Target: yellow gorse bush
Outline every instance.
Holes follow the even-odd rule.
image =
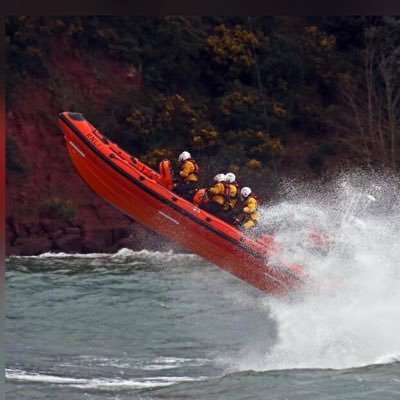
[[[199,130],[198,130],[194,133],[192,138],[193,148],[197,150],[203,150],[216,145],[217,143],[218,137],[219,135],[215,128],[211,125],[209,125]]]
[[[254,158],[247,161],[246,166],[252,169],[261,169],[262,167],[262,163]]]
[[[231,62],[247,66],[253,65],[256,62],[252,50],[255,48],[259,47],[259,42],[256,36],[239,25],[234,26],[232,29],[226,27],[222,24],[214,28],[215,34],[210,36],[206,40],[208,45],[213,53],[213,57],[215,61],[221,64],[225,64]]]
[[[168,124],[172,122],[173,118],[179,115],[181,119],[184,118],[186,122],[192,125],[196,124],[198,120],[197,114],[185,98],[178,94],[176,94],[169,96],[162,94],[160,94],[157,99],[159,104],[160,110],[159,114],[156,117],[156,122],[163,124]]]
[[[336,79],[339,72],[336,66],[336,40],[335,36],[320,30],[315,26],[308,26],[304,28],[304,33],[301,39],[306,58],[315,68],[321,77],[331,82]]]
[[[149,163],[150,165],[157,166],[160,161],[164,159],[170,159],[170,160],[174,158],[174,154],[170,149],[164,148],[154,148],[141,158],[145,163]]]
[[[150,134],[152,126],[152,122],[149,116],[136,109],[132,111],[132,112],[126,119],[126,121],[133,129],[135,133],[141,136],[146,136]]]
[[[221,113],[227,116],[231,115],[234,110],[244,105],[250,105],[254,104],[256,100],[255,96],[249,93],[244,92],[236,90],[234,90],[223,97],[220,104],[220,109]]]

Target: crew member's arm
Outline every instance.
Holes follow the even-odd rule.
[[[213,195],[223,194],[224,190],[224,187],[222,183],[216,183],[214,186],[209,189],[209,192]]]
[[[229,185],[230,191],[230,197],[232,198],[236,198],[237,194],[237,189],[235,185],[231,184]]]
[[[252,196],[248,201],[246,207],[243,208],[243,212],[249,214],[255,211],[256,210],[257,202]]]
[[[182,169],[179,174],[182,178],[184,178],[188,177],[190,173],[191,173],[193,168],[193,164],[191,162],[187,161],[183,164]]]

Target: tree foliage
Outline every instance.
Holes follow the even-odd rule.
[[[398,73],[400,62],[400,21],[393,19],[384,25],[367,27],[364,31],[365,46],[360,51],[361,62],[356,66],[354,75],[347,75],[342,86],[342,91],[345,108],[341,118],[342,124],[342,141],[352,148],[353,154],[363,158],[366,163],[379,163],[397,169],[400,165],[400,112],[399,108],[400,92],[400,77]]]
[[[245,175],[248,171],[273,171],[272,165],[284,167],[286,159],[294,156],[288,143],[305,136],[315,145],[304,148],[312,172],[319,173],[337,153],[334,149],[341,145],[341,156],[350,159],[357,156],[370,163],[377,162],[395,168],[399,166],[399,111],[400,84],[398,71],[400,48],[400,28],[398,18],[374,17],[208,17],[184,16],[144,17],[20,17],[6,18],[7,98],[12,98],[14,83],[34,76],[48,83],[51,47],[55,43],[71,43],[71,51],[79,52],[99,63],[111,58],[134,68],[142,77],[142,86],[122,94],[115,94],[96,115],[104,115],[102,127],[108,135],[130,151],[155,163],[158,157],[171,157],[184,149],[192,150],[198,156],[212,156],[220,161],[221,168],[233,168]],[[68,91],[61,79],[55,96]],[[95,113],[88,102],[85,114]]]

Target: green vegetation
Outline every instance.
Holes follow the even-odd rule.
[[[258,176],[258,170],[267,170],[269,178],[285,168],[285,160],[297,157],[288,144],[305,140],[312,144],[303,147],[310,170],[318,175],[326,168],[333,167],[334,160],[358,159],[364,165],[381,165],[397,169],[400,162],[400,76],[397,71],[400,60],[400,19],[380,17],[209,17],[165,16],[161,17],[7,17],[6,22],[8,96],[12,99],[12,84],[31,74],[47,80],[52,68],[48,58],[53,44],[69,45],[72,51],[80,50],[100,63],[110,58],[129,65],[141,75],[141,86],[128,88],[124,93],[115,93],[101,110],[94,110],[90,99],[70,102],[79,105],[87,116],[102,116],[100,129],[127,150],[155,164],[160,156],[175,155],[183,149],[191,150],[196,157],[213,157],[219,160],[219,168],[238,168],[242,176]],[[71,91],[58,80],[56,94]]]
[[[70,201],[66,201],[61,199],[57,197],[48,197],[42,201],[39,207],[39,215],[44,217],[61,221],[68,222],[72,221],[75,217],[76,213],[76,209]]]

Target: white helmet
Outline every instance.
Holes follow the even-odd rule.
[[[252,192],[252,190],[248,187],[243,187],[240,192],[242,197],[247,198]]]
[[[214,181],[217,182],[221,182],[225,181],[226,177],[225,175],[226,174],[221,173],[217,174],[214,178]]]
[[[236,178],[235,174],[234,174],[230,172],[229,172],[225,175],[226,181],[227,183],[231,183],[235,181],[236,179]]]
[[[179,162],[183,162],[187,160],[192,157],[188,151],[183,151],[179,156],[178,160]]]

